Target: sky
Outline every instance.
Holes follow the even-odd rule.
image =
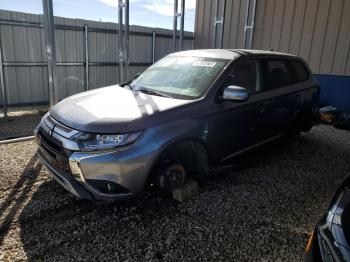
[[[92,20],[107,22],[117,22],[118,18],[118,0],[53,0],[54,12],[54,16]],[[174,0],[130,0],[130,19],[130,25],[141,25],[150,27],[154,27],[172,29],[173,25],[173,12]],[[37,14],[42,14],[42,0],[0,0],[0,9],[22,12]],[[195,6],[196,0],[186,0],[185,9],[185,22],[184,27],[186,31],[194,31]],[[179,12],[181,0],[179,2]],[[178,19],[178,27],[180,22]]]

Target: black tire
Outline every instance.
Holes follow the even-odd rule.
[[[293,140],[297,139],[300,135],[301,132],[300,127],[300,126],[297,119],[294,119],[289,128],[287,131],[287,138]]]
[[[287,132],[287,136],[292,139],[294,139],[298,138],[301,132],[306,132],[310,131],[313,125],[312,110],[310,109],[303,109],[296,115],[289,128]]]
[[[306,132],[310,131],[313,126],[314,122],[312,109],[310,108],[306,108],[308,109],[304,109],[299,115],[299,127],[300,131],[305,132]]]

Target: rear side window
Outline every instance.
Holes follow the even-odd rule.
[[[263,72],[262,76],[263,82],[263,89],[264,91],[271,90],[292,84],[292,74],[290,71],[287,61],[279,59],[265,59],[267,60],[262,60],[262,66]]]
[[[291,71],[292,69],[293,75],[293,83],[297,83],[307,81],[309,77],[309,74],[307,70],[303,64],[302,62],[298,61],[290,61]]]

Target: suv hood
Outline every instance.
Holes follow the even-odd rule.
[[[118,133],[125,125],[134,120],[149,115],[186,104],[190,103],[194,100],[188,100],[176,99],[147,94],[136,91],[132,91],[128,89],[116,85],[85,92],[68,97],[57,104],[51,109],[50,114],[54,119],[63,124],[74,129],[87,132],[102,133]]]

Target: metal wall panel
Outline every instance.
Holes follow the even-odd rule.
[[[12,26],[6,25],[2,25],[0,28],[1,38],[2,58],[4,63],[10,61],[15,61],[15,49],[14,40],[12,32]],[[8,103],[13,103],[13,101],[17,101],[17,97],[19,98],[17,94],[17,83],[16,72],[15,68],[7,67],[6,69],[4,66],[4,82],[7,95],[7,99]],[[0,19],[10,20],[12,19],[12,15],[10,12],[0,11]],[[12,84],[12,88],[8,88],[11,86]],[[1,100],[1,104],[2,102],[4,100]]]
[[[342,9],[344,0],[339,0],[337,1],[332,1],[329,12],[326,30],[325,36],[323,44],[323,48],[318,68],[318,73],[327,74],[328,72],[333,73],[333,63],[332,63],[335,50],[336,43],[338,39],[338,35],[340,24],[344,10]],[[344,14],[347,16],[349,15],[350,9]],[[348,33],[350,32],[350,26],[349,24]]]
[[[272,49],[297,55],[303,57],[309,64],[314,73],[321,74],[350,75],[350,66],[349,48],[350,46],[350,19],[348,14],[350,13],[350,1],[344,0],[259,0],[257,3],[256,16],[253,41],[253,48],[258,49]]]
[[[223,25],[224,29],[223,34],[223,48],[229,48],[230,46],[230,40],[232,40],[232,31],[231,33],[232,24],[231,19],[224,19],[224,23]],[[229,0],[231,1],[226,1],[225,8],[225,16],[228,17],[232,17],[233,13],[235,9],[234,4],[238,1],[233,1]],[[202,1],[197,0],[197,4]],[[199,18],[198,15],[196,18],[200,19]],[[196,43],[196,38],[195,41]]]
[[[222,44],[223,48],[244,48],[244,29],[246,17],[246,13],[248,1],[246,0],[226,0],[225,5],[223,33],[223,40]],[[217,7],[221,8],[223,4],[222,0],[218,2],[218,0],[197,0],[195,24],[195,31],[194,48],[198,49],[201,48],[214,48],[214,22],[216,18],[220,18],[222,16],[217,11]]]
[[[13,61],[20,62],[29,62],[27,34],[27,28],[16,26],[12,28],[12,32],[15,54],[14,52],[15,60]],[[17,81],[17,98],[20,102],[24,102],[28,99],[32,99],[31,97],[30,88],[29,67],[19,67],[15,69]],[[12,19],[16,20],[25,21],[26,19],[26,15],[16,13],[12,13]]]
[[[283,52],[288,52],[290,43],[291,35],[290,33],[292,29],[294,13],[295,0],[285,0],[283,14],[282,28],[281,29],[279,47],[278,49],[282,51]],[[256,29],[254,33],[254,36],[260,34],[262,34],[262,30]],[[264,12],[259,12],[259,15],[262,16]],[[257,22],[256,24],[257,28],[259,25]],[[260,40],[256,39],[254,39],[258,42]],[[259,0],[258,3],[259,5]]]
[[[232,8],[232,12],[230,16],[226,11],[225,19],[225,23],[228,25],[224,27],[224,35],[228,34],[228,38],[227,41],[224,41],[224,47],[227,48],[240,48],[239,43],[238,36],[240,31],[239,28],[239,21],[241,16],[242,18],[241,10],[240,12],[241,8],[242,1],[240,0],[233,0]]]
[[[350,11],[350,1],[344,0],[343,4],[341,17],[342,17],[339,29],[338,34],[335,50],[335,53],[332,61],[332,65],[333,73],[337,75],[350,75],[350,27],[350,17],[349,13]]]
[[[57,55],[57,71],[59,91],[59,100],[84,90],[85,70],[85,39],[84,26],[88,25],[89,89],[91,89],[119,83],[118,54],[118,25],[114,23],[105,23],[93,21],[55,17],[55,32]],[[7,103],[12,106],[48,103],[48,84],[45,47],[45,41],[42,16],[30,14],[0,10],[0,46],[2,50],[4,66],[4,79],[7,96]],[[153,55],[152,40],[152,32],[156,32],[155,51],[155,61],[172,52],[172,30],[157,28],[150,28],[138,26],[130,26],[130,65],[127,73],[128,79],[145,70],[152,62]],[[193,48],[193,32],[184,32],[185,38],[183,44],[184,50]],[[2,104],[2,97],[0,93],[0,107]]]
[[[213,48],[213,38],[214,20],[215,16],[214,7],[216,11],[216,0],[212,1],[213,0],[197,0],[197,11],[195,15],[196,16],[195,21],[195,34],[194,47],[195,49],[208,48]]]
[[[208,20],[200,16],[203,16],[205,11],[205,5],[203,4],[203,0],[196,0],[196,4],[195,21],[195,27],[194,25],[195,31],[195,35],[194,48],[198,49],[199,47],[200,49],[202,44],[205,40],[205,36],[203,33],[203,28],[204,20]]]
[[[25,27],[6,25],[2,25],[0,28],[2,53],[4,63],[13,62],[20,62],[43,61],[44,55],[42,48],[42,37],[40,28],[30,27]],[[4,81],[8,99],[8,103],[14,104],[25,103],[28,101],[40,101],[48,99],[47,94],[47,90],[44,90],[43,86],[46,85],[42,77],[45,69],[40,66],[27,67],[23,66],[17,67],[9,66],[4,68]],[[40,22],[39,16],[35,15],[4,11],[0,10],[0,20],[13,20],[27,22],[32,22],[36,23]]]
[[[321,54],[323,50],[323,45],[325,34],[325,29],[327,24],[328,16],[328,12],[330,8],[331,1],[329,0],[324,0],[319,2],[317,15],[316,16],[315,29],[313,33],[312,38],[311,40],[313,44],[309,55],[309,59],[308,60],[309,64],[313,70],[318,69],[320,60]]]
[[[270,49],[294,54],[302,57],[308,62],[314,73],[321,74],[350,75],[350,0],[256,0],[256,6],[252,48],[265,50]],[[245,20],[248,0],[226,0],[223,40],[223,48],[243,48]],[[213,48],[213,38],[214,22],[218,0],[197,0],[196,11],[194,48]]]

